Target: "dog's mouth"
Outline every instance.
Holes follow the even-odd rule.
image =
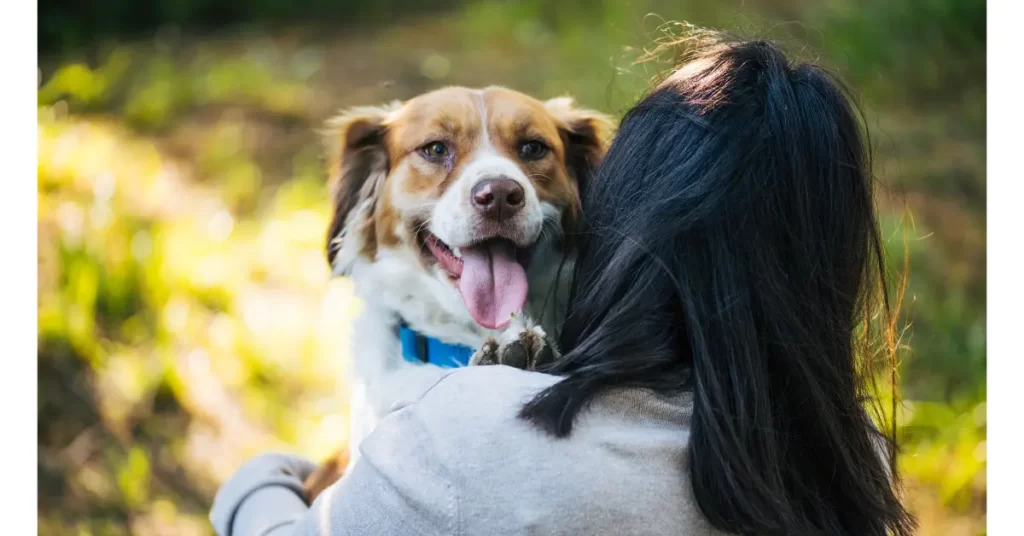
[[[477,323],[488,329],[500,329],[509,323],[513,314],[521,310],[527,298],[528,288],[526,269],[532,255],[532,248],[518,248],[512,241],[502,238],[492,238],[462,247],[452,247],[425,230],[420,237],[425,250],[430,254],[460,293],[467,308]]]

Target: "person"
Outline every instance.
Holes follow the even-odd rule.
[[[362,444],[360,462],[308,507],[300,496],[302,481],[315,465],[288,455],[267,454],[247,463],[219,490],[210,517],[219,535],[621,534],[910,535],[915,522],[901,503],[892,427],[872,420],[876,400],[870,355],[894,351],[884,332],[892,326],[866,140],[856,108],[838,83],[816,65],[791,63],[773,43],[720,40],[700,49],[629,111],[592,182],[580,185],[584,219],[575,237],[575,260],[566,320],[558,339],[563,356],[535,372],[497,366],[461,368],[449,373],[420,398],[396,408]]]

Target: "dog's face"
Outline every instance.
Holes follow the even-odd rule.
[[[335,211],[328,238],[328,256],[336,273],[348,273],[356,264],[399,259],[411,269],[456,293],[475,322],[487,329],[501,328],[525,303],[528,291],[527,268],[538,248],[558,248],[563,229],[573,226],[578,212],[578,186],[587,180],[603,154],[611,129],[604,115],[574,107],[566,97],[543,102],[511,90],[495,87],[479,90],[451,87],[424,94],[403,104],[352,110],[334,121],[332,126],[330,170],[334,188]]]

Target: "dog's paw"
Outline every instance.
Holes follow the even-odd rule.
[[[551,343],[547,340],[547,336],[542,328],[523,315],[517,315],[497,340],[489,339],[473,357],[470,364],[479,365],[501,364],[525,370],[534,370],[539,366],[553,361],[557,356],[557,352]]]
[[[470,359],[469,366],[492,365],[500,364],[498,357],[499,346],[493,338],[489,338],[473,355]]]

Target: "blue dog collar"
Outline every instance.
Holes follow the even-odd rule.
[[[403,323],[399,329],[399,334],[403,359],[413,363],[430,363],[441,367],[450,368],[466,366],[476,349],[466,346],[446,343],[435,338],[422,335]]]

